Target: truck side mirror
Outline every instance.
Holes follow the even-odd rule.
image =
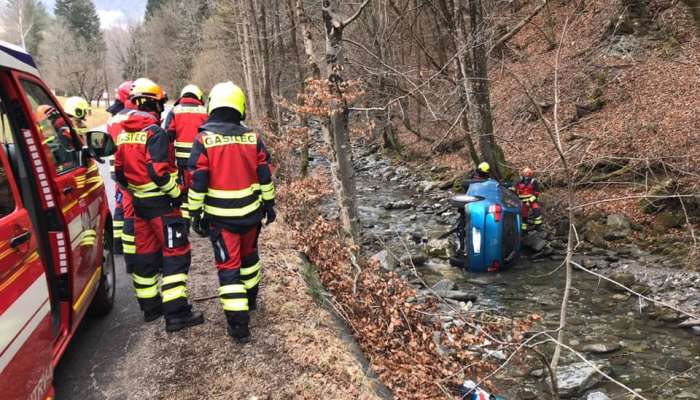
[[[105,163],[101,158],[113,155],[116,151],[116,146],[112,138],[108,133],[101,131],[87,131],[86,135],[88,151],[95,160],[100,163]]]

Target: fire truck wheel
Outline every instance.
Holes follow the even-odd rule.
[[[104,241],[102,273],[100,283],[90,308],[90,312],[91,316],[98,317],[105,316],[113,309],[116,283],[115,267],[111,221],[108,221],[104,234]]]

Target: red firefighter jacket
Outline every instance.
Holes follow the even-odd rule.
[[[171,211],[173,207],[173,199],[178,199],[182,191],[177,183],[177,170],[170,141],[167,134],[158,124],[159,120],[153,114],[141,111],[130,111],[127,119],[121,122],[123,130],[118,136],[117,143],[117,151],[115,155],[115,173],[117,181],[122,187],[126,187],[133,196],[135,212],[143,218],[151,218],[165,214]]]
[[[193,143],[201,125],[207,120],[208,116],[206,109],[201,101],[192,98],[182,97],[176,104],[169,113],[163,126],[165,127],[172,140],[174,140],[175,152],[178,166],[182,167],[186,167],[191,153]]]
[[[527,202],[535,202],[541,193],[538,181],[533,178],[524,178],[520,177],[522,178],[517,182],[515,186],[515,190],[518,195],[522,201]]]
[[[107,122],[106,127],[107,132],[112,138],[115,144],[117,144],[118,136],[123,130],[121,123],[128,118],[128,113],[133,109],[122,108],[122,110],[115,114],[110,117]],[[116,179],[114,173],[114,155],[109,157],[110,172],[113,179]]]
[[[209,221],[215,226],[240,232],[260,223],[263,217],[263,206],[274,207],[275,191],[269,165],[269,156],[261,136],[247,127],[232,122],[207,122],[202,128],[195,140],[188,166],[193,170],[192,184],[189,190],[189,208],[191,213],[203,211]]]

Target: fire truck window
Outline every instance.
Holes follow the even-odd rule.
[[[79,166],[79,155],[74,145],[75,141],[70,128],[56,105],[42,87],[32,82],[23,80],[22,84],[27,94],[27,98],[34,113],[34,118],[43,137],[42,143],[47,153],[54,163],[57,173],[60,174],[75,168]]]
[[[0,219],[11,213],[15,210],[15,202],[8,178],[6,172],[5,166],[0,163]]]

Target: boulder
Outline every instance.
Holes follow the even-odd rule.
[[[524,238],[522,242],[523,246],[527,247],[536,252],[542,251],[547,244],[547,242],[536,232],[529,234]]]
[[[667,180],[662,180],[655,184],[649,189],[648,194],[651,196],[663,196],[671,194],[674,183],[672,179],[665,179]],[[658,198],[652,197],[647,198],[645,197],[639,201],[640,206],[645,213],[651,214],[659,210],[659,209],[663,204],[663,200]]]
[[[629,236],[632,231],[630,223],[628,219],[622,214],[612,214],[608,215],[605,227],[604,239],[609,240],[616,240],[623,239]]]
[[[684,372],[692,367],[692,363],[684,359],[675,357],[663,357],[657,360],[657,365],[660,367],[665,369],[676,373],[680,373]]]
[[[585,400],[610,400],[610,397],[603,391],[599,390],[595,390],[590,392],[586,395]]]
[[[590,343],[582,346],[582,351],[597,354],[604,354],[613,352],[619,350],[622,346],[618,343],[604,343]]]
[[[407,255],[400,258],[399,262],[400,264],[406,266],[410,267],[413,266],[418,266],[422,265],[427,261],[427,257],[423,255]]]
[[[458,290],[434,290],[436,295],[442,298],[455,300],[462,301],[476,301],[477,297],[473,294]]]
[[[604,237],[605,233],[605,226],[598,222],[592,220],[587,222],[584,226],[583,230],[584,234],[584,240],[593,245],[604,248],[607,247],[607,243]]]
[[[636,283],[636,279],[633,273],[625,272],[615,272],[610,275],[609,278],[629,288]],[[626,290],[619,286],[609,281],[605,281],[605,287],[609,290],[616,292],[626,292]]]
[[[587,363],[583,362],[580,362],[560,367],[557,371],[556,376],[559,393],[562,397],[571,397],[581,393],[597,384],[603,377],[591,366]],[[598,369],[606,373],[609,369],[609,363],[599,361],[594,363]]]
[[[428,257],[434,257],[444,259],[448,259],[451,251],[451,245],[449,239],[431,238],[426,244],[425,248],[425,252]]]
[[[456,289],[457,287],[456,283],[449,279],[445,278],[444,278],[435,283],[432,287],[432,289],[436,291],[447,291]]]
[[[403,210],[413,208],[414,206],[413,202],[409,200],[401,200],[399,201],[391,202],[384,205],[385,210]]]
[[[378,263],[383,270],[388,271],[393,271],[396,267],[397,263],[395,257],[386,250],[382,250],[371,257],[370,260]]]

